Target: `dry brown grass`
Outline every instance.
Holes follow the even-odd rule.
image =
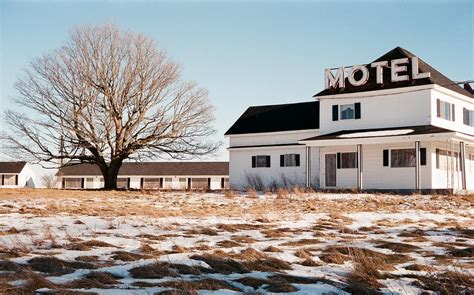
[[[116,260],[118,260],[127,262],[140,260],[142,259],[146,259],[150,258],[150,256],[141,254],[133,253],[125,251],[114,251],[112,257],[111,255],[111,259]]]
[[[173,281],[169,281],[160,283],[161,286],[175,289],[181,291],[207,290],[216,290],[225,289],[235,291],[241,291],[241,290],[224,281],[210,278],[195,280],[187,281],[181,280]]]
[[[43,256],[45,257],[37,257],[33,258],[28,261],[28,265],[34,270],[54,276],[62,275],[71,273],[75,271],[75,269],[92,269],[96,268],[96,265],[91,263],[86,262],[74,261],[66,261],[53,257]]]
[[[377,280],[386,279],[386,276],[379,272],[380,266],[377,264],[381,261],[376,261],[370,257],[367,256],[365,251],[358,248],[354,248],[348,250],[353,266],[353,270],[348,274],[347,278],[347,282],[349,285],[345,290],[351,293],[356,294],[379,294],[378,290],[385,286]]]
[[[419,276],[415,277],[420,281],[421,286],[425,289],[433,291],[437,294],[447,295],[468,294],[474,294],[474,276],[467,274],[454,270],[455,271],[438,272],[430,274],[426,276]]]
[[[273,246],[268,246],[267,248],[263,249],[264,252],[268,252],[279,253],[283,252],[282,250],[277,247]]]
[[[310,251],[304,249],[300,249],[300,250],[295,251],[294,255],[299,258],[305,259],[309,259],[312,258],[313,255],[312,254]]]
[[[411,197],[392,195],[374,195],[366,199],[362,198],[349,198],[343,202],[321,198],[288,198],[283,202],[275,202],[274,198],[262,199],[254,199],[258,194],[253,190],[249,190],[250,198],[226,198],[230,206],[221,206],[213,202],[212,198],[196,195],[196,201],[173,198],[173,194],[160,192],[118,191],[52,190],[2,189],[0,193],[0,199],[14,202],[21,208],[11,207],[0,207],[0,214],[9,213],[32,214],[36,216],[52,216],[62,213],[70,215],[83,215],[109,217],[132,216],[166,217],[177,216],[221,216],[238,217],[243,213],[260,217],[264,212],[282,212],[282,216],[289,217],[296,212],[319,212],[323,213],[332,212],[377,212],[381,211],[390,212],[400,212],[410,210],[419,210],[433,212],[441,210],[446,213],[455,213],[469,209],[473,205],[472,198],[453,196],[446,198],[438,198],[428,202],[419,202],[419,198],[431,199],[429,196],[415,196]],[[396,222],[387,222],[385,226],[396,226]],[[159,208],[154,205],[157,201],[165,205]],[[31,206],[31,199],[36,200],[35,206]],[[472,231],[465,231],[466,236],[472,235]],[[465,230],[473,227],[464,225]]]
[[[319,244],[322,242],[318,239],[302,239],[295,241],[291,241],[280,244],[280,246],[302,246]]]
[[[129,272],[133,278],[146,279],[154,279],[161,278],[169,276],[174,277],[181,275],[197,275],[212,272],[212,270],[199,266],[190,266],[182,264],[173,264],[166,262],[157,262],[142,266],[136,267],[129,270]]]
[[[392,242],[386,241],[378,241],[374,242],[378,245],[375,246],[378,248],[389,249],[394,252],[401,253],[408,253],[422,249],[419,247],[414,245],[403,243]]]

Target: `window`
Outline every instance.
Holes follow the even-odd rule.
[[[346,153],[338,153],[337,156],[337,167],[340,169],[357,168],[357,153],[355,152],[350,152]]]
[[[357,102],[352,104],[337,105],[333,105],[332,108],[332,120],[334,121],[343,120],[356,119],[360,119],[361,117],[361,103]]]
[[[450,156],[452,155],[451,151],[442,150],[440,149],[436,149],[436,168],[442,170],[448,170],[448,167],[450,168],[449,170],[453,170],[453,167],[456,171],[460,171],[460,155],[458,152],[454,152],[453,157]]]
[[[173,187],[173,178],[164,178],[162,184],[162,188],[167,189],[172,189]]]
[[[209,179],[207,178],[192,178],[191,183],[191,188],[194,189],[208,189],[209,187]]]
[[[415,149],[392,149],[390,155],[391,153],[391,167],[415,167],[416,165],[416,156]]]
[[[162,188],[163,184],[163,182],[162,178],[152,177],[148,178],[142,178],[142,188],[145,189],[157,189]]]
[[[63,188],[70,189],[79,189],[83,188],[83,182],[84,182],[83,178],[63,178]]]
[[[263,167],[270,167],[270,156],[266,155],[258,155],[256,156],[252,156],[252,168]]]
[[[117,188],[122,189],[127,189],[129,188],[130,180],[129,178],[117,178]]]
[[[455,105],[441,100],[437,98],[437,117],[450,121],[455,121]]]
[[[298,154],[283,154],[285,155],[280,155],[280,167],[289,167],[300,166],[300,155]]]
[[[341,120],[352,119],[356,118],[355,117],[355,109],[354,104],[346,104],[340,106],[340,116]]]
[[[8,186],[16,185],[17,184],[16,182],[17,176],[12,174],[13,175],[5,174],[7,175],[2,175],[3,177],[3,185]]]
[[[474,127],[474,110],[469,110],[465,108],[463,108],[463,122],[464,124],[469,126]]]

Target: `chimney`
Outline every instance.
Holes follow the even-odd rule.
[[[472,94],[474,94],[474,90],[473,89],[470,85],[469,83],[464,83],[463,85],[464,89],[471,93]]]

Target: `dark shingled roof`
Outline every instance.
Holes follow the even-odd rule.
[[[474,95],[439,72],[421,59],[419,57],[419,73],[430,72],[430,78],[421,79],[397,82],[391,82],[391,75],[390,70],[385,68],[383,72],[383,80],[386,83],[380,84],[376,84],[376,77],[375,73],[376,69],[369,66],[369,79],[366,84],[359,86],[351,86],[346,77],[345,88],[336,88],[326,89],[314,95],[314,97],[329,95],[351,93],[405,87],[432,84],[436,84],[469,97],[474,98]],[[397,47],[375,60],[374,62],[381,61],[389,61],[394,59],[415,57],[415,55],[404,48]],[[407,66],[407,74],[411,77],[411,62]],[[358,74],[362,74],[359,71]]]
[[[162,176],[211,175],[229,175],[229,162],[154,162],[132,163],[125,162],[122,166],[119,172],[119,175],[128,175],[126,176],[143,175],[145,176],[150,175]],[[57,174],[59,176],[76,176],[101,175],[99,167],[93,164],[77,164],[60,168]]]
[[[309,102],[262,106],[255,106],[249,107],[224,135],[230,135],[252,133],[258,133],[284,131],[311,129],[319,129],[319,101],[312,101],[314,102]]]
[[[366,138],[365,136],[346,138],[339,136],[344,135],[365,132],[369,132],[390,131],[412,129],[413,131],[408,133],[396,135],[386,135],[370,136],[370,138],[383,137],[403,136],[420,135],[429,134],[442,133],[457,132],[452,130],[451,130],[430,125],[423,125],[421,126],[412,126],[400,127],[378,128],[367,129],[347,130],[339,131],[332,133],[317,136],[305,139],[300,141],[328,140],[332,140],[336,139],[340,140],[347,139]]]
[[[14,174],[19,174],[23,169],[26,164],[26,162],[22,161],[20,162],[0,162],[0,173],[3,174],[11,173]]]

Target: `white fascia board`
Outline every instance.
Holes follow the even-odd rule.
[[[471,104],[474,104],[474,98],[472,98],[449,89],[435,84],[433,88],[435,88],[433,89],[442,93],[456,98],[462,100]]]
[[[303,129],[301,130],[293,130],[285,131],[265,132],[253,133],[235,134],[225,135],[225,137],[243,137],[254,136],[271,135],[275,135],[294,134],[310,132],[315,132],[321,130],[319,129]]]
[[[252,147],[254,146],[241,147],[237,146],[229,147],[226,149],[230,151],[253,150],[262,150],[288,148],[293,148],[298,147],[305,148],[305,145],[303,144],[292,144],[290,145],[276,145],[262,146],[258,146]]]
[[[300,141],[299,143],[305,144],[308,146],[343,146],[347,145],[368,144],[383,144],[387,143],[410,142],[422,140],[430,140],[451,139],[455,138],[459,134],[456,132],[449,132],[447,133],[437,133],[433,134],[413,135],[404,136],[382,137],[373,137],[342,139],[315,140]]]
[[[414,86],[394,88],[388,89],[357,92],[340,94],[328,95],[317,97],[319,100],[330,99],[335,99],[356,98],[362,98],[378,96],[391,95],[407,93],[426,90],[430,89],[434,89],[436,85],[434,84],[428,84],[426,85]]]

